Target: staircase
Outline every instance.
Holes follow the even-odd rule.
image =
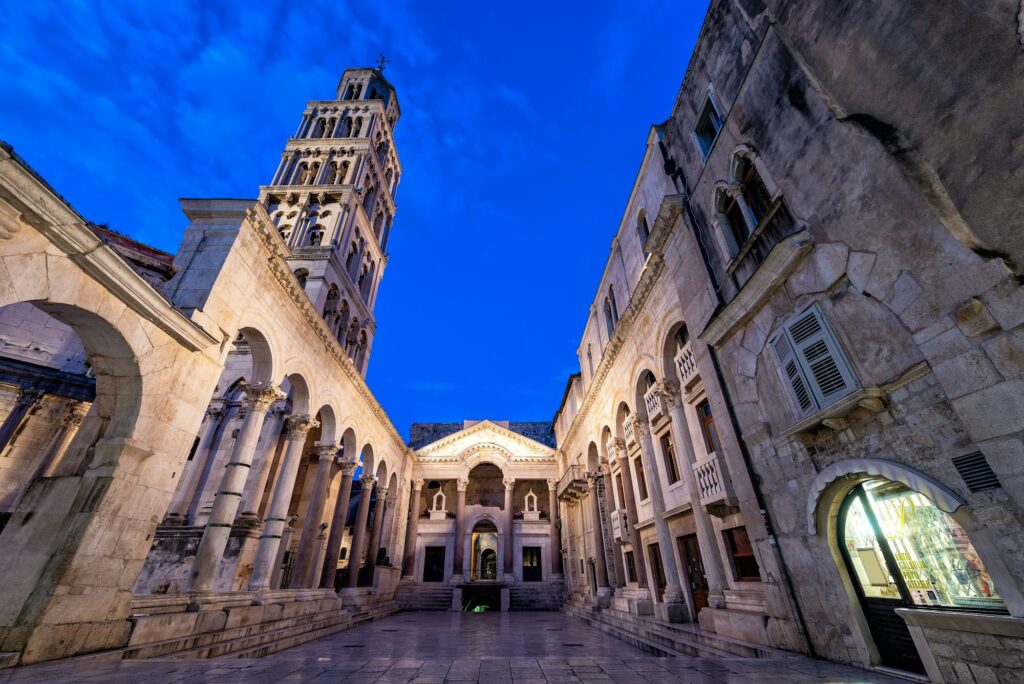
[[[800,655],[768,646],[719,635],[705,630],[693,623],[667,623],[659,621],[650,616],[639,616],[609,608],[605,609],[575,601],[567,601],[562,608],[562,612],[576,618],[597,629],[620,639],[642,650],[661,656],[687,656],[733,658],[794,658]]]
[[[510,610],[541,610],[556,611],[562,608],[565,598],[565,589],[564,584],[557,582],[522,583],[511,585],[509,598]]]
[[[432,582],[424,583],[403,581],[396,592],[395,599],[400,610],[405,611],[450,611],[452,605],[453,587],[446,583],[436,583]]]

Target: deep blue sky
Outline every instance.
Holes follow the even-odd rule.
[[[708,4],[707,0],[664,2],[371,3],[321,2],[59,2],[0,0],[0,134],[85,217],[174,253],[186,226],[178,197],[256,197],[259,185],[270,181],[286,138],[294,132],[307,99],[331,99],[343,68],[370,65],[380,50],[391,59],[385,74],[396,87],[404,115],[396,126],[396,144],[404,167],[388,264],[378,299],[378,329],[367,381],[403,435],[412,421],[457,421],[467,418],[549,420],[557,408],[567,375],[578,370],[575,354],[595,288],[643,153],[648,126],[668,117]]]

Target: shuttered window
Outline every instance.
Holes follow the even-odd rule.
[[[859,386],[846,356],[817,305],[813,305],[786,323],[770,341],[779,362],[779,368],[783,381],[789,388],[801,418],[826,407],[852,392]]]

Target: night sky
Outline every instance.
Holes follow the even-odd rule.
[[[176,200],[181,197],[256,197],[259,184],[270,183],[286,139],[296,130],[306,99],[331,99],[344,68],[372,65],[380,51],[391,59],[384,74],[396,87],[403,114],[394,133],[403,169],[388,263],[377,301],[377,332],[367,382],[404,436],[410,423],[481,419],[551,420],[569,374],[578,370],[576,352],[595,289],[643,154],[648,127],[668,118],[709,2],[354,3],[338,2],[59,2],[0,0],[0,134],[85,217],[166,251],[175,252],[187,224]]]

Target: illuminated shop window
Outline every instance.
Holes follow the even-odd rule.
[[[847,563],[865,598],[899,600],[910,606],[1006,611],[992,579],[964,529],[951,517],[934,506],[929,499],[899,483],[875,478],[860,485],[848,496],[840,515],[840,534]]]

